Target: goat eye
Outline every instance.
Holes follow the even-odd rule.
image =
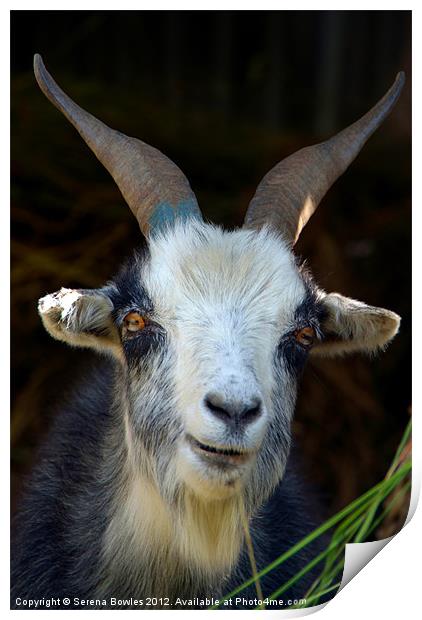
[[[146,319],[137,312],[130,312],[124,317],[123,322],[123,334],[129,332],[133,333],[138,332],[144,329],[146,325]]]
[[[294,334],[295,338],[298,343],[303,346],[309,348],[313,345],[315,337],[315,332],[313,328],[308,326],[298,330]]]

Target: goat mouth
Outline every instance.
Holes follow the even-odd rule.
[[[229,463],[237,465],[245,462],[250,459],[252,454],[250,452],[232,448],[219,448],[206,444],[204,444],[196,439],[192,435],[187,435],[188,442],[195,452],[212,461],[224,463]]]

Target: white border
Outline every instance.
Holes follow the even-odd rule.
[[[365,617],[390,618],[413,618],[419,607],[422,517],[420,508],[410,522],[325,608],[318,612],[320,618],[326,620],[355,619],[357,614],[365,613]],[[0,276],[2,299],[0,307],[3,334],[1,352],[3,419],[4,428],[1,434],[3,464],[1,479],[3,486],[3,508],[1,512],[0,609],[8,614],[20,613],[9,611],[9,435],[8,428],[9,392],[8,385],[9,349],[9,258],[10,252],[8,207],[10,203],[9,186],[9,112],[9,86],[3,86],[1,101],[2,148],[1,185],[3,196],[1,211]],[[239,1],[215,0],[211,2],[177,2],[166,0],[155,0],[153,4],[145,2],[122,2],[118,3],[91,1],[88,6],[80,0],[71,2],[39,2],[36,10],[108,10],[112,9],[139,10],[193,10],[216,10],[220,9],[255,10],[413,10],[413,78],[413,110],[421,110],[419,70],[420,62],[421,12],[416,3],[380,2],[365,2],[358,0],[352,3],[326,2],[319,4],[312,2],[278,3],[274,1],[262,0],[259,4],[248,0]],[[414,320],[414,354],[413,359],[414,411],[413,440],[415,448],[412,493],[413,509],[420,489],[421,451],[420,390],[417,389],[420,382],[420,365],[417,355],[422,348],[422,332],[418,329],[417,314]],[[416,237],[421,231],[421,202],[419,184],[414,183],[413,238],[413,280],[414,308],[416,312],[421,307],[420,276],[422,272],[421,257],[421,244]],[[9,24],[9,10],[34,10],[33,2],[13,2],[0,11],[0,44],[4,50],[0,57],[1,76],[9,76],[10,41]],[[420,123],[417,115],[413,112],[413,177],[416,181],[421,175],[418,169],[417,145],[420,145]],[[154,614],[154,618],[176,614],[181,618],[185,611],[155,612],[90,611],[88,615],[121,614]],[[287,617],[289,612],[265,611],[266,617]],[[85,611],[67,611],[67,617],[84,618]],[[235,612],[238,618],[258,612]],[[200,611],[201,617],[215,612]],[[45,616],[45,612],[41,611],[34,614]]]

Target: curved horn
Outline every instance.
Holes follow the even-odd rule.
[[[400,94],[405,80],[404,72],[399,72],[391,88],[371,110],[360,119],[327,141],[300,150],[283,160],[270,170],[260,183],[246,213],[244,225],[249,228],[260,228],[265,224],[269,224],[283,232],[288,241],[295,243],[307,222],[330,187],[347,168],[356,157],[367,140],[379,126],[392,109]]]
[[[46,69],[40,55],[36,54],[34,58],[34,71],[38,84],[45,95],[66,117],[74,126],[87,144],[114,179],[127,203],[134,214],[142,231],[146,235],[163,226],[170,225],[177,219],[194,217],[201,219],[201,214],[195,197],[185,176],[176,165],[159,151],[137,139],[129,137],[112,129],[81,108],[64,93],[56,83]]]

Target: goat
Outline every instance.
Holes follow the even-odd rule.
[[[57,85],[37,54],[33,63],[38,84],[49,100],[65,115],[113,177],[138,222],[146,240],[111,281],[98,290],[64,288],[39,300],[39,312],[46,330],[55,338],[76,347],[90,347],[104,354],[93,371],[76,390],[72,400],[63,405],[43,448],[18,512],[12,560],[12,607],[21,608],[31,600],[58,597],[58,607],[80,607],[86,599],[99,608],[136,607],[203,607],[251,576],[242,523],[243,510],[249,525],[259,571],[318,524],[312,499],[291,456],[291,425],[299,379],[309,355],[337,355],[357,351],[373,352],[384,348],[399,330],[400,316],[386,309],[370,306],[337,293],[326,293],[301,266],[292,251],[299,234],[332,184],[343,173],[394,106],[405,80],[401,72],[386,95],[362,118],[327,141],[298,151],[277,164],[262,180],[248,208],[243,227],[229,232],[204,221],[189,183],[177,166],[155,148],[111,129],[75,104]],[[267,595],[303,567],[322,548],[323,542],[317,542],[260,580]],[[311,572],[285,593],[285,598],[301,598],[316,574]]]

